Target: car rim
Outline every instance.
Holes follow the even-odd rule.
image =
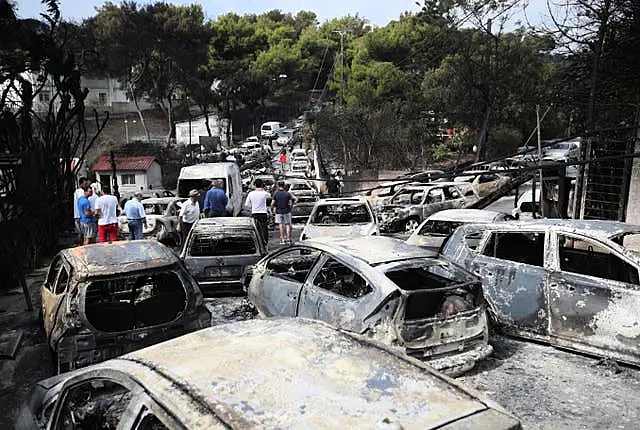
[[[412,219],[410,220],[408,220],[405,227],[406,231],[411,233],[414,232],[418,225],[418,223],[416,220]]]

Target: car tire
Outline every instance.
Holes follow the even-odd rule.
[[[415,218],[411,218],[406,221],[404,225],[404,229],[406,233],[412,233],[417,229],[419,225],[419,221]]]

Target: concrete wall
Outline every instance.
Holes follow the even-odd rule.
[[[199,141],[199,136],[208,136],[204,117],[193,119],[190,124],[189,121],[178,122],[175,124],[176,134],[176,144],[188,145],[191,141],[191,144],[197,144]],[[226,132],[227,120],[216,116],[217,115],[209,115],[209,124],[212,136],[218,136],[223,143],[226,141]],[[231,133],[233,136],[233,131],[231,128]],[[189,134],[191,131],[191,140]]]

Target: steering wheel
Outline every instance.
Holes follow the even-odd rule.
[[[322,218],[322,224],[330,224],[335,222],[335,219],[332,217],[327,215]]]

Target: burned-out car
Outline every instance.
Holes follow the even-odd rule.
[[[412,234],[405,242],[409,244],[423,247],[438,252],[441,246],[458,227],[467,224],[491,224],[497,222],[502,222],[515,219],[512,216],[501,212],[487,210],[473,209],[448,209],[434,214],[425,220]]]
[[[291,211],[293,221],[306,221],[311,213],[316,202],[319,198],[319,194],[316,188],[307,180],[294,178],[290,178],[286,181],[290,188],[290,192],[296,196],[297,200],[294,204]]]
[[[422,221],[432,214],[446,209],[463,208],[475,202],[478,198],[470,183],[448,183],[442,182],[429,184],[410,184],[399,189],[385,204],[378,207],[378,213],[381,231],[386,232],[404,231],[410,233],[414,231]]]
[[[463,226],[454,233],[442,250],[443,256],[478,274],[483,280],[484,291],[493,323],[509,334],[545,341],[557,346],[640,365],[640,255],[637,251],[640,238],[640,227],[611,221],[539,220],[527,222],[474,225]]]
[[[360,197],[354,197],[350,198],[332,198],[319,200],[315,205],[307,222],[300,236],[300,240],[304,240],[317,237],[353,237],[378,235],[379,231],[377,219],[373,208],[367,199]]]
[[[274,251],[254,266],[252,279],[248,288],[249,299],[262,316],[296,316],[322,320],[338,328],[374,337],[389,345],[397,346],[409,355],[428,360],[433,367],[453,374],[467,370],[493,350],[488,343],[488,332],[480,279],[427,251],[392,238],[374,236],[354,239],[316,239],[298,243],[291,247]]]
[[[141,201],[146,214],[147,225],[143,227],[143,237],[146,239],[156,239],[164,244],[180,246],[181,242],[181,234],[175,230],[180,209],[186,198],[164,197],[159,198],[148,198]],[[118,218],[119,236],[122,238],[128,238],[129,232],[127,217],[123,214]]]
[[[58,373],[95,363],[205,327],[210,325],[211,317],[204,305],[202,295],[195,280],[191,277],[175,254],[170,249],[155,241],[141,240],[104,244],[96,244],[62,250],[53,260],[41,290],[43,324],[48,344],[57,363]]]
[[[188,270],[196,280],[205,296],[218,295],[229,295],[244,294],[241,278],[247,269],[261,259],[266,253],[266,249],[260,238],[260,234],[253,218],[245,217],[215,217],[200,219],[194,224],[183,246],[180,256]]]
[[[36,384],[30,397],[19,413],[15,429],[122,429],[319,429],[473,429],[520,430],[519,421],[496,404],[415,360],[355,335],[338,331],[320,322],[301,319],[248,320],[215,326],[99,364],[44,380]]]

